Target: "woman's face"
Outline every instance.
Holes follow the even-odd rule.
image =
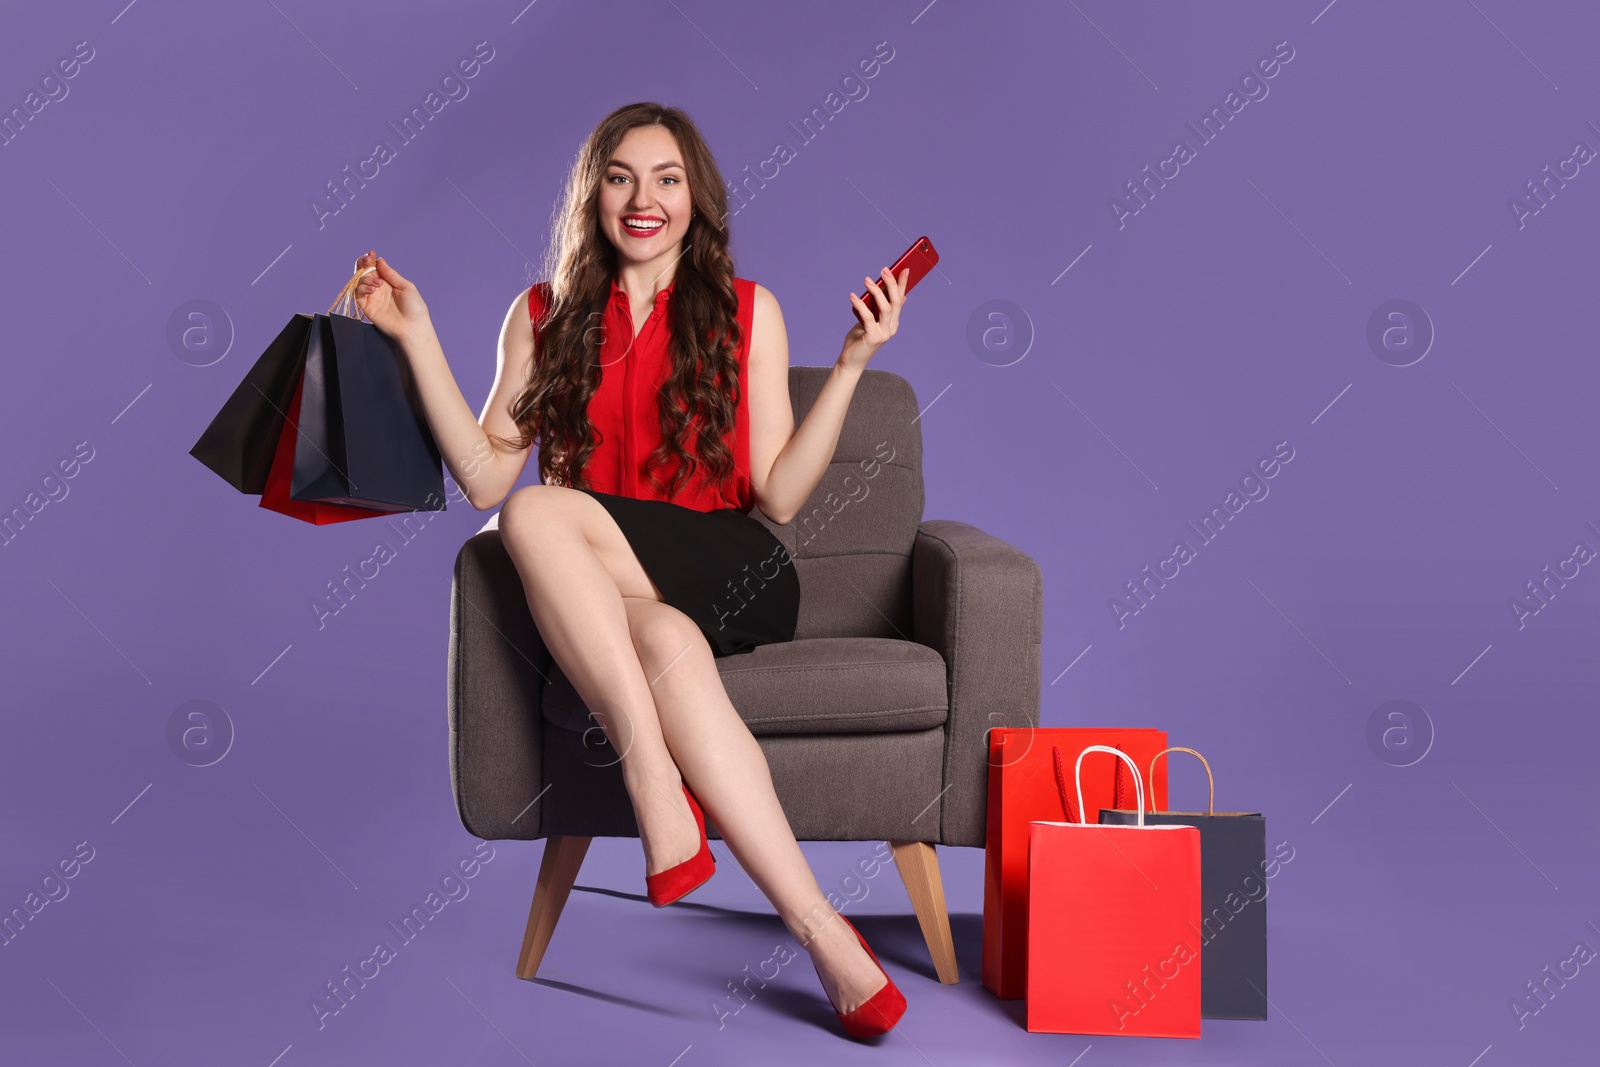
[[[600,226],[625,262],[644,263],[668,253],[676,256],[691,219],[692,201],[679,148],[674,136],[663,126],[636,127],[624,135],[602,176],[598,207]]]

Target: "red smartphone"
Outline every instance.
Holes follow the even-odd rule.
[[[904,292],[909,292],[939,262],[939,255],[926,236],[918,238],[892,266],[891,272],[897,279],[903,270],[910,269]],[[876,320],[878,316],[877,302],[870,288],[861,294],[861,298]],[[883,282],[881,275],[874,279],[882,288]]]

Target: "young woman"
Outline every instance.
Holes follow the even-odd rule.
[[[705,881],[715,868],[703,829],[702,801],[731,851],[807,951],[844,1029],[857,1038],[882,1034],[898,1022],[906,1002],[853,927],[827,903],[778,802],[763,754],[722,687],[715,658],[794,637],[800,590],[783,545],[750,512],[755,505],[774,523],[789,523],[811,495],[833,454],[855,386],[869,360],[897,330],[907,276],[866,279],[877,314],[853,291],[849,299],[857,317],[826,383],[799,428],[794,425],[788,387],[788,345],[779,304],[766,288],[733,275],[723,178],[701,134],[682,110],[642,102],[614,110],[588,136],[572,168],[547,255],[547,278],[514,299],[501,329],[497,377],[481,417],[475,419],[455,382],[418,289],[373,251],[361,257],[358,304],[398,346],[413,370],[432,432],[452,475],[478,510],[500,507],[499,528],[545,645],[614,745],[637,818],[651,903],[668,904]],[[767,580],[746,600],[730,600],[727,589],[749,566]],[[535,443],[542,484],[512,490]]]

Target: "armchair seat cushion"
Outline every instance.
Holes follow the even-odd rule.
[[[871,637],[798,639],[759,646],[748,652],[717,658],[718,669],[730,699],[754,735],[877,733],[923,730],[944,725],[948,717],[948,678],[945,660],[934,648],[907,640]],[[553,667],[543,700],[544,718],[571,731],[589,727],[587,709],[557,665]]]
[[[921,730],[943,725],[948,718],[948,677],[944,658],[931,647],[907,640],[872,637],[835,637],[803,639],[760,646],[747,653],[718,658],[719,669],[727,694],[754,735],[849,733],[876,733]]]

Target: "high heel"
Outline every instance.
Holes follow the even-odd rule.
[[[865,1002],[849,1013],[840,1013],[829,995],[829,1001],[847,1034],[858,1039],[877,1037],[889,1031],[899,1022],[906,1008],[906,1000],[882,966],[875,954],[848,919],[841,915],[839,917],[849,928],[885,977],[885,984]]]
[[[685,782],[683,789],[699,831],[700,845],[698,852],[692,857],[656,874],[648,874],[646,878],[647,897],[654,907],[663,907],[676,901],[707,881],[715,871],[715,861],[706,835],[703,811]]]

